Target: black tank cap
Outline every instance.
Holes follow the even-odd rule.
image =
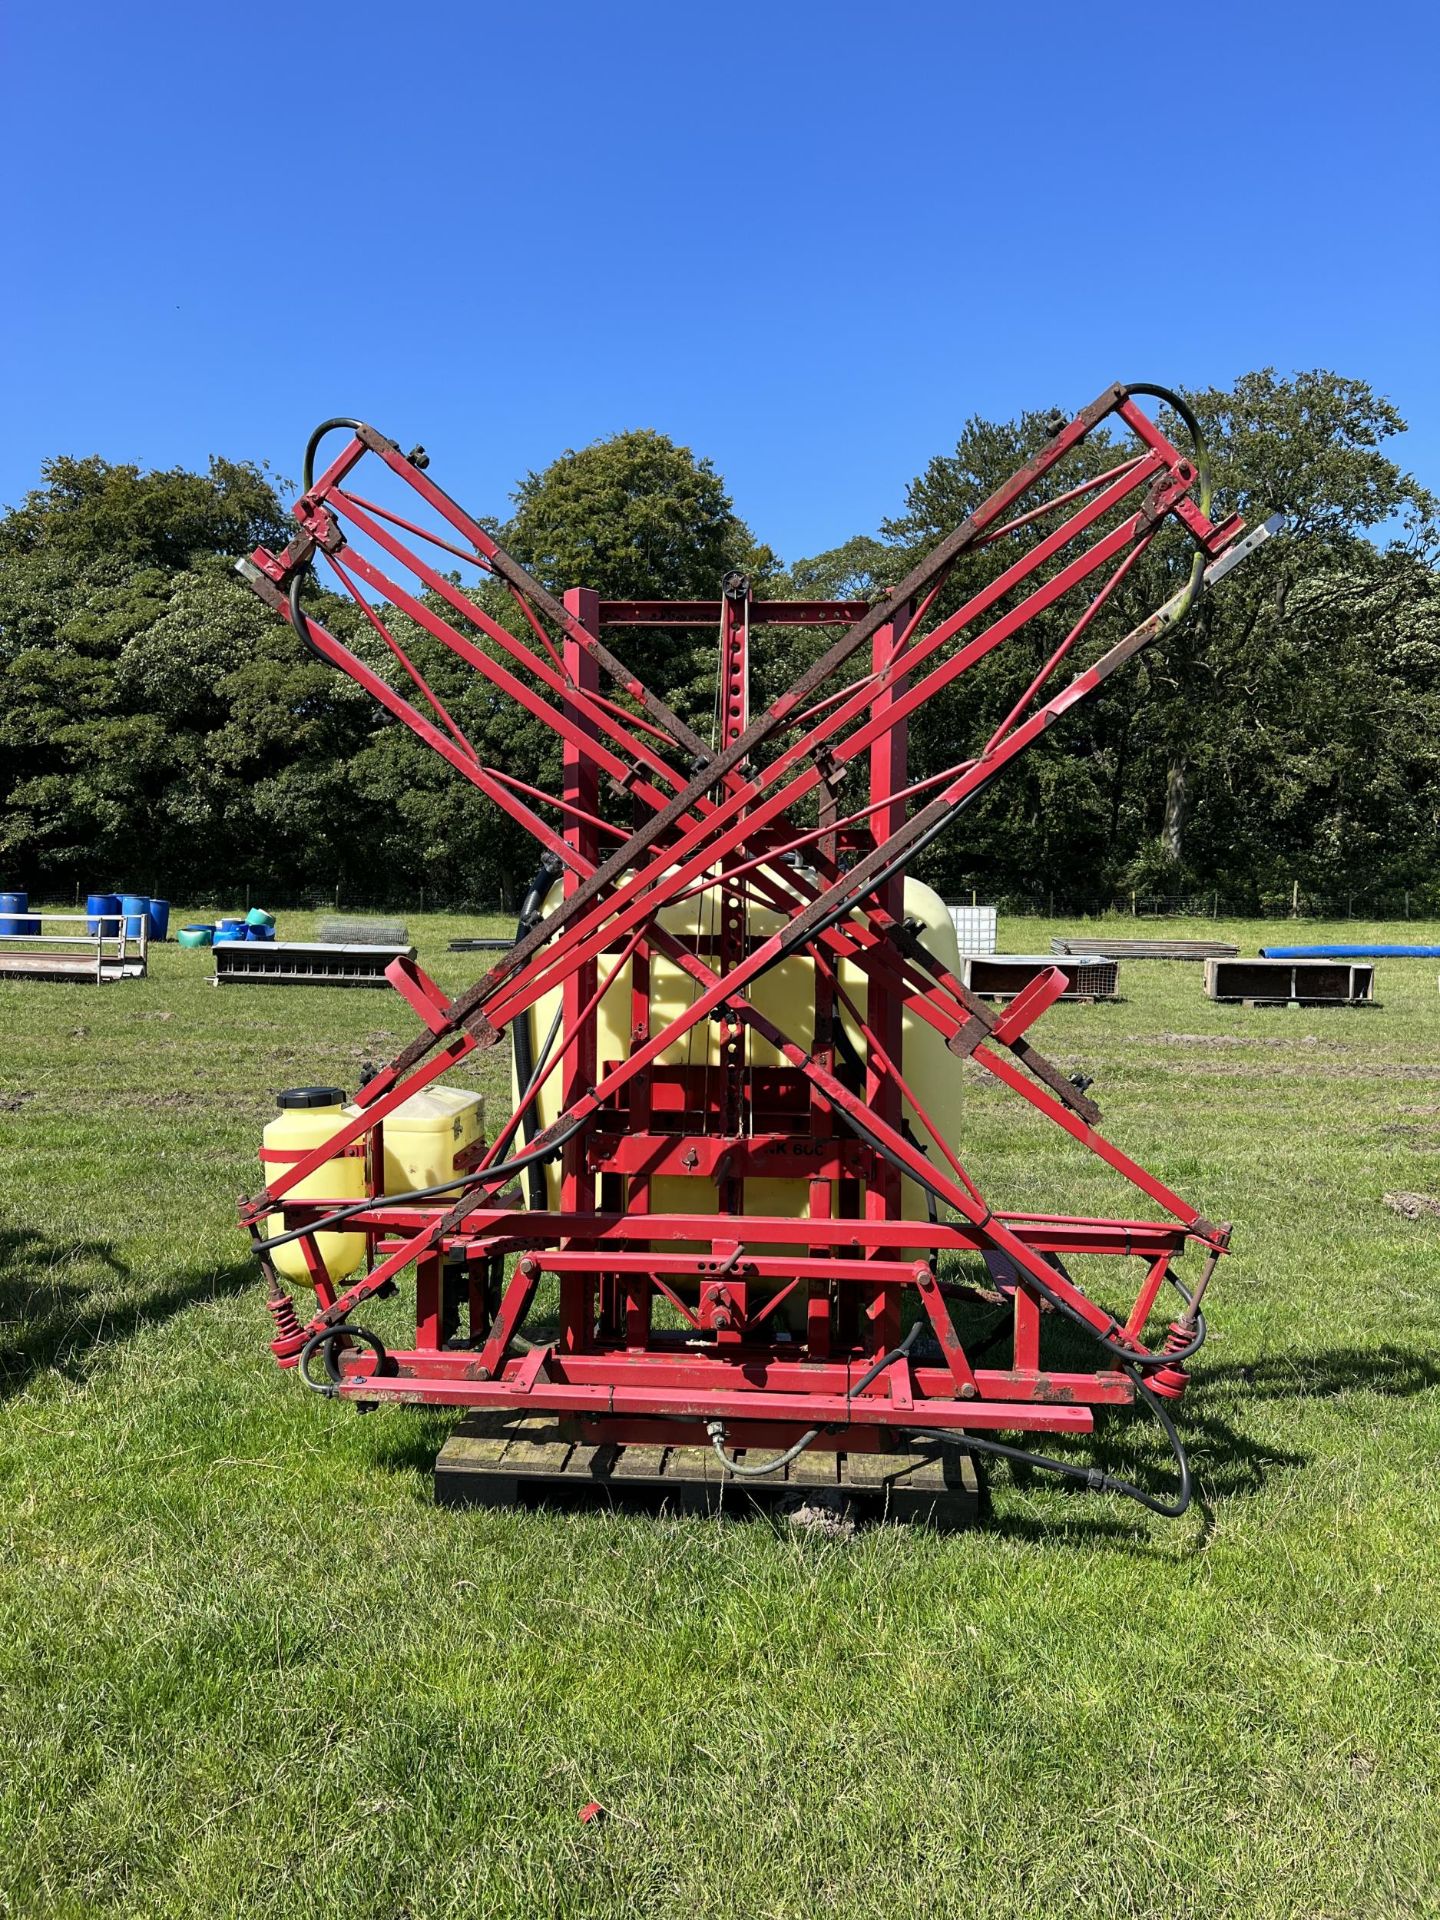
[[[345,1099],[344,1089],[322,1085],[296,1088],[282,1091],[277,1095],[277,1106],[282,1110],[321,1108],[343,1104]]]

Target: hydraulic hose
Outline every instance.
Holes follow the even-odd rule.
[[[823,1429],[819,1427],[808,1430],[785,1452],[755,1465],[741,1464],[726,1452],[724,1442],[724,1422],[712,1419],[706,1426],[714,1451],[729,1473],[742,1478],[758,1478],[780,1470],[792,1462],[816,1440]],[[896,1348],[884,1354],[848,1389],[845,1397],[847,1404],[896,1360],[907,1357],[921,1330],[922,1323],[917,1320]]]
[[[306,650],[321,665],[332,668],[336,665],[320,649],[311,636],[309,621],[300,604],[300,586],[307,568],[301,567],[292,575],[288,595],[289,610],[292,628]],[[346,417],[334,417],[322,422],[314,431],[306,446],[302,467],[302,496],[309,493],[314,481],[315,456],[320,442],[328,432],[342,428],[358,433],[362,422]]]
[[[1110,1340],[1094,1327],[1065,1300],[1027,1272],[1025,1280],[1037,1289],[1053,1308],[1071,1320],[1119,1364],[1144,1372],[1182,1363],[1196,1353],[1204,1343],[1207,1331],[1203,1313],[1196,1310],[1194,1316],[1196,1330],[1194,1338],[1183,1348],[1162,1354],[1137,1353]],[[905,1177],[912,1180],[940,1200],[945,1196],[904,1162],[861,1122],[852,1115],[846,1115],[847,1123]],[[1189,1297],[1171,1275],[1170,1279],[1189,1306]]]
[[[1116,1493],[1165,1518],[1179,1518],[1188,1510],[1193,1498],[1193,1485],[1189,1462],[1172,1419],[1158,1398],[1146,1387],[1137,1369],[1127,1368],[1136,1390],[1163,1430],[1177,1467],[1178,1485],[1174,1499],[1165,1501],[1130,1482],[1092,1465],[1087,1467],[998,1442],[942,1430],[919,1428],[905,1429],[912,1437],[954,1446],[966,1451],[998,1456],[1083,1484],[1087,1491]]]
[[[337,416],[324,421],[314,430],[306,446],[302,469],[302,494],[308,494],[313,484],[316,453],[320,442],[328,432],[342,428],[357,434],[363,424],[359,421],[348,417]]]
[[[380,1204],[398,1206],[435,1198],[506,1178],[555,1156],[584,1123],[583,1119],[575,1121],[545,1146],[432,1186],[355,1201],[335,1210],[309,1225],[263,1240],[261,1244],[265,1252],[329,1229]]]
[[[311,636],[309,619],[300,605],[300,594],[302,581],[309,568],[298,568],[291,578],[288,594],[288,601],[292,628],[305,650],[322,666],[334,669],[337,664],[325,655]]]

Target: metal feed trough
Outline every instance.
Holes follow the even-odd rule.
[[[907,914],[905,869],[1037,738],[1175,626],[1273,527],[1210,518],[1204,451],[1186,405],[1160,388],[1109,387],[875,604],[761,601],[733,574],[713,601],[612,603],[581,587],[555,599],[427,475],[428,459],[355,420],[327,421],[310,440],[290,546],[240,563],[243,577],[318,659],[347,674],[532,836],[562,877],[511,947],[468,989],[452,996],[403,957],[386,969],[417,1023],[414,1039],[360,1088],[325,1142],[278,1167],[242,1213],[269,1284],[275,1356],[324,1392],[358,1404],[435,1404],[554,1423],[560,1450],[707,1449],[724,1474],[848,1482],[892,1474],[896,1453],[1002,1452],[1028,1433],[1089,1434],[1099,1411],[1141,1404],[1160,1422],[1180,1467],[1173,1499],[1076,1462],[1020,1457],[1174,1514],[1187,1504],[1189,1478],[1170,1414],[1205,1330],[1199,1302],[1230,1234],[1104,1136],[1094,1101],[1032,1044],[1034,1023],[1066,990],[1065,971],[1045,963],[1004,1009],[988,1008],[960,979],[939,935]],[[1115,1218],[1016,1211],[983,1194],[910,1068],[940,1063],[945,1099],[968,1063],[1108,1167],[1130,1200]],[[380,1170],[386,1117],[509,1030],[518,1041],[514,1108],[441,1190],[389,1191]],[[416,631],[558,737],[564,775],[553,795],[486,761],[405,650]],[[997,728],[922,780],[905,770],[909,719],[1000,649],[1022,647],[1028,688]],[[713,629],[720,654],[714,733],[697,733],[610,650],[620,628]],[[785,626],[824,630],[812,661],[763,712],[748,708],[751,631]],[[1175,592],[1124,631],[1114,593],[1139,556],[1167,531],[1190,556]],[[327,629],[306,583],[313,568],[350,597],[395,664],[383,674]],[[397,1351],[362,1326],[365,1306],[409,1275],[417,1298],[414,1342]],[[366,1196],[341,1209],[311,1178],[350,1155],[364,1156]],[[301,1312],[272,1262],[278,1237],[301,1249],[314,1291]],[[321,1254],[326,1239],[365,1238],[364,1270],[332,1279]],[[1194,443],[1182,452],[1137,403],[1147,393],[1171,404]],[[1104,472],[1078,477],[1065,457],[1100,433]],[[1187,1291],[1172,1268],[1194,1246],[1200,1270]],[[316,476],[316,449],[334,432],[333,457]],[[1151,1331],[1168,1287],[1179,1311]]]
[[[416,950],[410,946],[363,944],[229,940],[214,944],[215,984],[304,985],[350,987],[386,987],[389,983],[387,970],[399,959],[414,960]]]

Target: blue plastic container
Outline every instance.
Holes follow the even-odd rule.
[[[246,931],[245,923],[241,918],[227,917],[219,920],[216,925],[214,936],[215,942],[244,939]]]
[[[245,928],[244,937],[249,941],[273,941],[275,936],[273,926],[250,925]]]
[[[120,897],[112,893],[97,893],[86,896],[87,931],[92,936],[114,937],[118,934],[121,909]]]
[[[17,916],[22,916],[28,906],[28,893],[21,891],[0,892],[0,936],[18,936],[31,932],[33,923]]]
[[[149,897],[135,894],[123,894],[121,898],[121,911],[125,918],[125,933],[127,938],[140,939],[143,926],[148,933],[149,908],[150,904]]]
[[[169,908],[168,901],[151,897],[148,904],[149,936],[150,941],[163,942],[167,936]]]

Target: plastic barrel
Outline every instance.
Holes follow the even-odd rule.
[[[149,940],[162,942],[166,939],[168,926],[169,905],[168,901],[151,897],[148,904]]]
[[[121,911],[120,897],[112,893],[96,893],[86,896],[87,931],[92,936],[115,937],[119,931],[118,921]]]
[[[218,941],[240,939],[245,938],[245,923],[241,918],[227,917],[220,919],[216,925],[214,938]]]
[[[135,894],[125,894],[120,897],[121,911],[125,918],[125,933],[127,938],[140,939],[143,926],[148,931],[149,897]]]
[[[275,922],[274,916],[265,910],[258,908],[254,908],[249,911],[246,917],[246,924],[252,928],[264,928],[273,929]]]
[[[31,931],[31,923],[14,916],[23,915],[28,905],[28,893],[21,891],[0,892],[0,936],[18,936]]]
[[[255,942],[274,941],[274,926],[251,924],[245,930],[244,936],[248,941]]]
[[[180,947],[191,949],[211,946],[214,930],[210,925],[189,925],[180,929],[177,938]]]

